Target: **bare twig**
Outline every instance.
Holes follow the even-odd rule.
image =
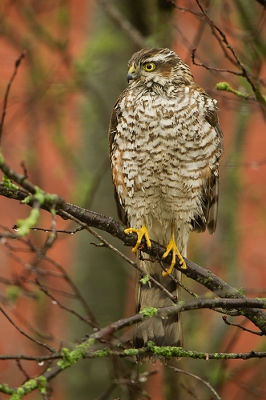
[[[89,317],[90,324],[94,327],[98,329],[99,326],[95,317],[89,306],[79,290],[72,280],[61,265],[51,258],[45,254],[35,246],[32,243],[29,239],[22,238],[20,236],[4,227],[1,227],[7,232],[0,233],[0,237],[15,239],[20,242],[27,247],[19,249],[12,247],[6,240],[5,246],[11,250],[9,255],[19,263],[24,266],[26,275],[30,271],[40,274],[40,275],[53,276],[64,279],[69,285],[72,289],[76,297],[80,302]],[[26,262],[15,254],[13,253],[18,250],[21,251],[27,251],[36,254],[37,258],[36,262],[30,264]],[[60,272],[43,270],[37,267],[38,262],[42,259],[46,261],[53,266]],[[21,276],[19,281],[23,281],[26,277]],[[25,192],[20,191],[23,193],[23,198],[27,197]],[[50,208],[48,205],[48,209]]]
[[[51,232],[46,241],[41,251],[42,254],[41,255],[42,258],[53,245],[57,237],[56,224],[56,219],[55,208],[53,204],[51,207],[52,225]]]
[[[244,331],[260,336],[263,336],[263,333],[258,331],[254,331],[244,327],[239,324],[232,323],[227,320],[227,316],[224,316],[222,317],[223,321],[227,324],[225,325],[233,326],[237,327],[243,330]]]
[[[232,74],[239,76],[243,76],[243,74],[242,72],[226,69],[217,68],[205,65],[206,64],[201,63],[197,63],[195,60],[196,48],[195,48],[191,50],[191,54],[192,62],[194,65],[203,67],[208,70],[215,71],[220,73],[224,73],[224,72]]]
[[[87,319],[82,316],[74,310],[69,308],[65,306],[48,291],[48,289],[41,284],[37,278],[35,281],[38,286],[43,293],[44,293],[52,300],[53,304],[57,305],[62,309],[74,315],[79,319],[87,324],[91,324],[90,320]]]
[[[0,307],[0,310],[5,316],[9,321],[19,332],[30,340],[39,345],[46,348],[47,349],[52,353],[56,352],[55,351],[55,350],[46,344],[35,339],[30,336],[18,327],[15,323],[8,315],[3,309],[4,308]]]
[[[2,139],[4,122],[7,111],[7,106],[9,93],[13,82],[17,73],[18,69],[23,58],[24,58],[26,54],[25,50],[24,53],[23,51],[17,60],[16,59],[14,70],[12,75],[8,83],[4,98],[2,114],[0,124],[0,144]]]
[[[182,281],[179,281],[173,274],[169,274],[169,277],[179,286],[189,294],[193,297],[196,298],[198,298],[198,295],[191,291],[187,286],[182,283]],[[167,270],[168,269],[164,267],[163,262],[161,262],[161,266],[164,271],[166,272]]]
[[[100,4],[108,15],[114,22],[132,41],[134,43],[140,48],[145,47],[145,42],[144,38],[141,33],[137,30],[135,26],[131,24],[119,10],[110,2],[106,0],[97,0],[98,4]]]
[[[69,285],[72,289],[76,296],[76,297],[80,302],[87,314],[88,315],[91,326],[98,329],[99,325],[96,318],[94,314],[88,305],[77,286],[75,285],[73,281],[61,265],[57,262],[48,256],[46,255],[44,259],[45,260],[55,267],[62,275],[64,279]]]
[[[176,2],[173,0],[166,0],[173,5],[173,7],[182,12],[187,12],[194,15],[198,17],[202,17],[202,13],[201,13],[197,11],[195,11],[189,8],[183,7],[176,5]]]
[[[25,161],[22,161],[20,164],[20,165],[22,168],[24,175],[24,176],[27,180],[29,176],[28,177],[28,173]]]
[[[23,367],[20,360],[18,359],[16,359],[16,362],[17,366],[24,376],[26,380],[26,381],[30,379],[30,377]]]
[[[81,231],[85,229],[85,228],[80,226],[75,229],[71,230],[56,230],[56,233],[61,233],[73,235],[76,233]],[[46,233],[51,232],[52,232],[52,229],[36,227],[34,227],[30,228],[34,231],[41,231]]]
[[[42,355],[31,356],[27,355],[20,354],[12,355],[10,354],[0,355],[0,359],[1,361],[12,360],[22,360],[29,361],[40,362],[40,363],[53,360],[57,360],[62,358],[62,356],[59,352],[57,353],[56,353],[44,356]]]
[[[211,385],[209,383],[198,376],[183,370],[170,366],[167,367],[170,368],[174,370],[176,372],[180,373],[193,377],[193,378],[198,380],[209,388],[212,393],[215,397],[216,399],[221,400],[221,398]]]
[[[246,68],[237,55],[234,49],[230,44],[224,32],[215,24],[213,20],[211,20],[207,13],[205,11],[199,0],[195,0],[202,13],[206,19],[211,28],[218,32],[227,49],[230,51],[235,61],[241,72],[241,76],[243,76],[247,81],[251,87],[256,99],[258,102],[260,106],[260,107],[265,120],[266,118],[266,97],[262,95],[261,91],[260,91],[259,87],[256,86],[251,78],[251,77]]]
[[[145,276],[146,275],[147,275],[145,271],[134,262],[123,254],[118,249],[113,246],[100,235],[88,226],[80,221],[76,218],[69,214],[64,211],[64,213],[66,216],[79,224],[87,230],[94,236],[102,243],[104,244],[104,246],[108,248],[118,255],[128,263],[131,265]],[[155,279],[152,276],[148,275],[149,280],[151,281],[158,287],[163,291],[164,291],[169,298],[175,303],[177,302],[176,296],[174,296],[162,285]]]

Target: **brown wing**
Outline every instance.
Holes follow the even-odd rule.
[[[223,136],[222,131],[218,122],[218,117],[215,109],[207,109],[205,118],[209,124],[215,128],[217,135],[217,139],[218,143],[217,148],[217,169],[211,173],[202,194],[202,198],[203,212],[204,218],[198,216],[191,222],[193,229],[198,232],[203,232],[207,228],[210,234],[214,233],[216,229],[218,212],[219,190],[219,186],[218,163],[222,153],[223,147]]]
[[[112,163],[111,158],[113,149],[113,145],[114,137],[116,133],[116,129],[118,124],[119,116],[121,115],[121,111],[119,105],[120,100],[123,93],[122,94],[115,105],[111,115],[109,127],[109,156],[111,163],[111,171],[112,169]],[[114,187],[114,195],[116,203],[118,216],[121,221],[126,225],[127,223],[127,217],[123,207],[118,196],[118,194],[116,188],[115,181],[112,174],[113,183]]]
[[[214,233],[216,227],[218,207],[218,202],[219,182],[218,178],[213,173],[209,179],[206,185],[202,194],[202,200],[201,198],[202,203],[203,215],[197,215],[191,222],[194,231],[199,232],[197,233],[204,232],[208,227],[208,230],[211,234]]]
[[[218,167],[215,175],[213,172],[213,174],[210,181],[209,188],[209,192],[208,211],[206,214],[207,227],[210,234],[214,233],[216,229],[218,212],[219,192],[219,182]],[[215,128],[219,141],[219,146],[217,150],[218,158],[217,162],[218,161],[219,161],[223,148],[223,136],[222,131],[219,124],[217,124]]]

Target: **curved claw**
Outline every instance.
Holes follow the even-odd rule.
[[[134,248],[132,248],[132,252],[136,252],[141,243],[143,236],[144,236],[146,240],[147,246],[149,249],[151,246],[151,242],[150,240],[148,231],[146,226],[144,224],[141,229],[132,228],[128,228],[123,231],[127,234],[134,233],[136,233],[138,237],[136,244]]]

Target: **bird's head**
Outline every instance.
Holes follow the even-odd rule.
[[[127,79],[130,84],[134,82],[141,83],[151,87],[155,83],[164,86],[170,83],[174,80],[180,81],[183,80],[190,80],[192,76],[188,66],[182,62],[175,52],[166,48],[144,48],[132,56],[128,64],[128,72]]]

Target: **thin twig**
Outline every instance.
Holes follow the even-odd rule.
[[[28,173],[25,161],[21,161],[20,165],[22,168],[24,175],[25,179],[28,179],[29,176]]]
[[[106,12],[108,15],[114,22],[132,41],[134,43],[140,48],[145,47],[145,41],[140,31],[138,31],[134,25],[132,25],[130,21],[126,19],[124,15],[110,2],[106,0],[97,0],[98,4],[100,4]]]
[[[222,30],[216,25],[215,25],[214,21],[210,19],[210,18],[203,8],[199,0],[195,0],[198,6],[199,7],[210,26],[218,32],[222,40],[225,44],[226,48],[228,48],[236,62],[237,65],[241,71],[241,76],[243,76],[247,81],[251,87],[258,102],[263,115],[264,119],[266,119],[266,97],[262,95],[261,91],[260,91],[259,87],[256,86],[252,80],[244,65],[240,60],[235,51],[228,41],[226,36]]]
[[[263,333],[259,331],[254,331],[244,327],[239,324],[232,323],[227,320],[227,316],[223,316],[222,318],[226,325],[230,326],[234,326],[239,328],[243,330],[244,331],[260,336],[263,336]]]
[[[179,280],[172,274],[167,275],[179,286],[194,298],[198,298],[198,295],[193,292]],[[163,262],[160,262],[160,264],[162,268],[165,272],[167,272],[167,268],[164,267]]]
[[[39,345],[46,348],[47,349],[52,353],[54,353],[55,350],[46,344],[41,342],[36,339],[33,338],[26,333],[18,327],[15,323],[8,315],[3,309],[4,308],[0,307],[0,310],[5,316],[9,321],[19,332],[30,340]]]
[[[31,325],[31,324],[28,319],[29,318],[24,318],[23,314],[18,311],[15,309],[14,308],[13,313],[14,315],[19,322],[30,331],[35,335],[42,339],[43,340],[47,341],[51,341],[54,340],[54,336],[50,333],[45,333],[41,330],[37,328],[36,324]]]
[[[17,240],[30,248],[21,249],[21,251],[29,251],[35,253],[37,257],[35,264],[33,263],[29,264],[22,259],[11,252],[9,255],[22,265],[24,266],[26,275],[30,271],[37,273],[41,275],[48,275],[58,277],[64,279],[69,285],[72,289],[75,294],[77,299],[79,300],[90,319],[89,321],[93,328],[99,328],[99,325],[92,311],[78,288],[74,283],[62,266],[57,262],[45,254],[35,247],[29,239],[26,240],[13,232],[4,227],[1,227],[6,231],[4,235],[0,232],[0,237],[9,237]],[[37,264],[41,259],[46,261],[55,267],[59,272],[53,271],[42,270],[41,268],[37,268]],[[8,247],[14,251],[17,251],[8,242],[3,243]],[[22,191],[19,192],[26,196],[26,193]],[[21,276],[20,281],[26,278],[22,277]],[[0,185],[0,191],[1,189],[1,183]]]
[[[26,354],[20,354],[14,355],[8,354],[4,355],[0,355],[0,359],[1,361],[12,360],[19,360],[32,361],[40,363],[48,361],[59,360],[57,359],[62,359],[62,355],[58,352],[56,353],[44,356],[42,355],[30,356]]]
[[[243,76],[243,72],[236,71],[228,69],[225,69],[217,68],[206,65],[202,63],[197,63],[195,60],[195,54],[197,49],[195,48],[194,47],[191,51],[191,56],[192,62],[195,66],[199,66],[203,67],[208,70],[215,71],[220,73],[224,73],[224,72],[232,74],[239,76]]]
[[[71,230],[56,230],[56,233],[62,233],[72,235],[85,229],[85,228],[80,226],[75,229]],[[51,232],[52,232],[52,229],[36,227],[32,227],[31,230],[36,231],[41,231],[46,233]]]
[[[30,377],[23,367],[20,360],[18,359],[16,359],[16,362],[17,366],[24,376],[26,380],[26,381],[30,379]]]
[[[62,273],[64,279],[69,285],[72,289],[76,295],[77,298],[80,302],[87,314],[89,318],[89,322],[93,328],[99,328],[99,325],[96,318],[94,314],[88,305],[86,301],[82,295],[80,291],[73,281],[61,265],[57,262],[48,256],[46,255],[44,259],[52,265]]]
[[[43,293],[44,293],[52,300],[53,304],[57,305],[62,309],[74,315],[79,319],[87,324],[91,324],[90,320],[87,319],[82,316],[74,310],[69,308],[65,306],[48,291],[48,289],[41,284],[37,278],[35,281],[38,286]]]
[[[55,208],[53,204],[51,208],[52,223],[51,232],[46,241],[41,251],[41,258],[45,257],[44,256],[53,245],[57,237],[56,224],[56,219]]]
[[[186,392],[189,397],[187,397],[191,400],[202,400],[197,396],[197,392],[191,388],[193,387],[187,386],[182,382],[181,381],[180,385],[182,389]]]
[[[193,10],[185,7],[178,6],[174,0],[166,0],[173,5],[173,7],[182,12],[187,12],[194,15],[198,17],[202,17],[202,13]]]
[[[26,53],[27,52],[23,51],[17,60],[16,59],[14,70],[12,75],[8,83],[4,98],[2,114],[0,124],[0,144],[2,139],[4,122],[7,111],[7,106],[9,93],[13,82],[17,73],[19,67],[22,60],[26,55]]]
[[[221,398],[211,385],[209,383],[198,376],[183,370],[170,366],[167,367],[170,368],[174,370],[176,372],[180,373],[193,377],[193,378],[198,380],[209,388],[214,395],[216,399],[221,400]]]
[[[67,213],[64,211],[63,213],[71,219],[76,222],[82,226],[87,230],[109,249],[111,250],[124,260],[131,265],[145,276],[147,273],[140,267],[134,262],[122,253],[115,247],[113,246],[94,230],[71,215]],[[150,281],[152,282],[164,292],[165,292],[168,297],[175,303],[177,302],[176,296],[172,295],[168,290],[155,279],[150,275],[148,275]]]

